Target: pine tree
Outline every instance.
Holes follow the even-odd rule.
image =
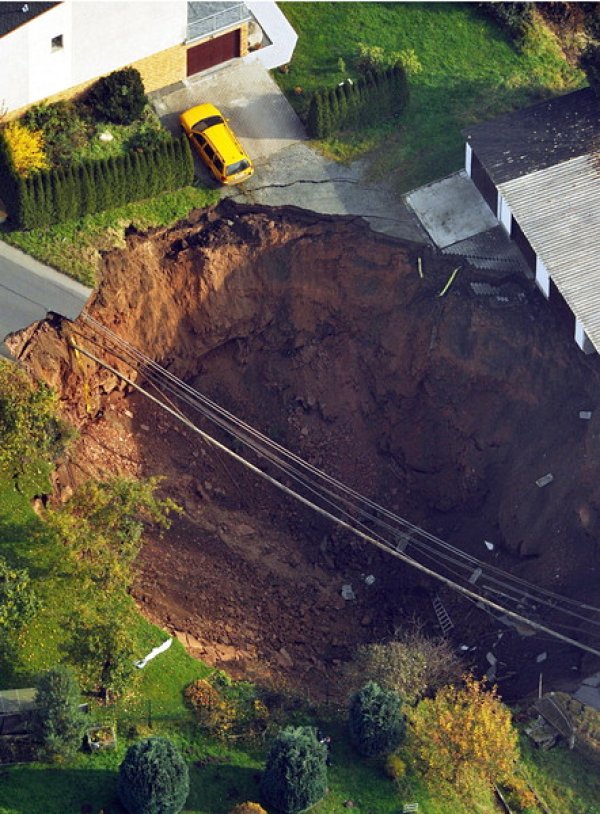
[[[81,210],[82,216],[97,212],[96,191],[92,173],[93,171],[89,163],[85,162],[80,166],[81,178]]]
[[[184,134],[178,139],[178,144],[181,151],[182,159],[181,165],[182,173],[180,181],[177,185],[177,188],[193,184],[195,171],[194,160],[188,138]]]
[[[339,129],[343,129],[347,126],[348,110],[347,97],[344,89],[344,85],[338,85],[335,90],[337,99],[338,110],[339,112],[338,125]]]
[[[287,727],[276,736],[271,745],[261,783],[262,794],[268,806],[283,814],[295,814],[315,805],[325,795],[327,786],[326,747],[317,740],[315,730],[310,727]]]
[[[129,814],[178,814],[184,807],[189,791],[189,773],[187,765],[178,749],[167,738],[155,737],[139,741],[129,748],[119,770],[118,785],[118,796],[123,806]]]

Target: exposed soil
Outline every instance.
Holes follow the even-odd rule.
[[[411,520],[474,554],[534,582],[594,603],[600,555],[598,544],[600,485],[596,472],[600,434],[600,410],[588,421],[579,419],[579,410],[595,410],[599,392],[598,361],[579,352],[559,311],[553,311],[527,280],[485,280],[503,284],[506,297],[476,296],[469,283],[485,278],[464,264],[447,296],[437,296],[458,261],[432,255],[426,248],[374,234],[359,220],[310,215],[299,210],[237,207],[230,202],[169,230],[129,235],[127,248],[105,255],[102,285],[88,309],[95,317],[224,406],[314,464]],[[332,690],[332,676],[358,642],[384,639],[416,613],[436,632],[430,596],[438,589],[426,578],[340,531],[253,476],[88,359],[77,364],[65,340],[67,326],[58,320],[42,323],[13,340],[26,366],[60,390],[66,412],[80,428],[80,441],[56,474],[59,494],[93,473],[165,474],[163,488],[183,505],[185,512],[167,533],[146,540],[134,593],[145,615],[179,634],[192,652],[237,674],[270,677],[321,697]],[[546,682],[564,686],[595,666],[571,648],[506,632],[495,648],[507,696],[525,695],[538,685],[538,653],[547,651]],[[455,624],[456,641],[477,647],[471,656],[482,664],[501,627],[470,603],[441,591]],[[339,589],[351,582],[357,599],[345,602]],[[549,471],[554,482],[541,490],[534,482]],[[125,364],[111,357],[107,361],[136,378]],[[423,257],[424,279],[417,272],[416,256]],[[88,414],[82,387],[82,367],[88,393]]]

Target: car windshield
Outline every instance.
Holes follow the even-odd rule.
[[[222,117],[218,115],[214,115],[201,120],[194,125],[192,129],[197,132],[202,132],[210,127],[220,124],[224,121]]]
[[[251,165],[247,159],[243,159],[227,166],[226,171],[226,175],[229,176],[234,175],[248,168]]]

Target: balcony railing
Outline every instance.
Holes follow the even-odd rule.
[[[238,3],[195,20],[191,18],[193,13],[188,13],[187,42],[208,36],[251,20],[252,16],[246,7],[244,3]],[[202,7],[210,4],[200,3],[191,3],[188,5]]]

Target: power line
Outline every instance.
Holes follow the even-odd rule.
[[[477,591],[458,583],[394,547],[390,543],[368,533],[351,522],[345,520],[282,483],[201,429],[189,419],[182,416],[180,412],[173,409],[116,369],[82,347],[75,346],[82,353],[123,380],[180,421],[210,444],[226,453],[251,471],[308,507],[364,540],[467,597],[503,613],[506,617],[548,634],[566,643],[599,656],[600,651],[582,642],[565,635],[530,617],[509,608]]]

